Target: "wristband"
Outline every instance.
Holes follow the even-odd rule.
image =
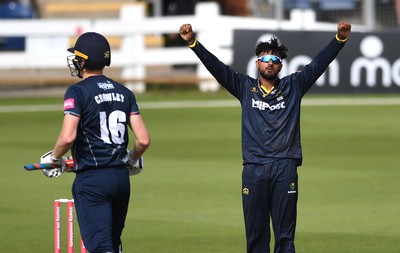
[[[193,43],[188,45],[190,46],[188,47],[192,48],[196,46],[197,42],[197,38],[195,38]]]
[[[347,41],[347,36],[345,39],[341,39],[337,36],[339,35],[337,33],[335,37],[336,39],[336,40],[343,43]]]

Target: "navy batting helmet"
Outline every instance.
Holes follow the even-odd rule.
[[[70,52],[81,58],[90,62],[94,62],[102,64],[106,66],[110,66],[111,60],[111,51],[110,46],[107,40],[103,35],[93,32],[88,32],[81,35],[78,39],[73,47],[66,49]]]

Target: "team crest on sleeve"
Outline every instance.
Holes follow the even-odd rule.
[[[71,109],[75,108],[74,107],[74,98],[68,98],[70,99],[66,99],[64,102],[64,110]]]

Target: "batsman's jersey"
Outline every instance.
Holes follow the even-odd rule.
[[[322,74],[328,66],[335,58],[342,48],[344,44],[334,39],[323,49],[322,49],[314,59],[300,71],[276,80],[275,86],[271,93],[267,95],[262,92],[258,80],[244,74],[238,73],[220,61],[204,47],[201,43],[197,42],[196,46],[192,48],[204,65],[221,85],[240,101],[242,109],[242,142],[243,164],[265,164],[280,159],[293,159],[297,161],[297,165],[300,166],[302,162],[302,152],[300,138],[300,107],[302,98],[305,94]]]
[[[134,94],[124,86],[102,75],[88,77],[76,84],[69,87],[65,93],[64,102],[64,114],[68,114],[80,117],[80,120],[75,141],[71,149],[71,153],[75,161],[74,171],[79,171],[91,169],[113,167],[125,167],[128,141],[128,128],[130,125],[130,115],[135,114],[139,114],[139,111]]]

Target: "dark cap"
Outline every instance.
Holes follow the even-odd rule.
[[[96,62],[110,67],[111,59],[111,51],[110,46],[107,40],[103,35],[93,32],[88,32],[81,35],[76,42],[74,47],[66,49],[70,52],[84,59],[92,62]]]

